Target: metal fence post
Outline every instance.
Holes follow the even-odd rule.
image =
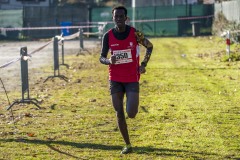
[[[62,50],[61,48],[62,58],[62,64],[59,65],[63,65],[67,67],[68,69],[69,67],[69,65],[67,64],[65,64],[64,59],[64,39],[62,39],[61,42],[61,46]]]
[[[57,69],[58,73],[59,73],[59,61],[58,46],[58,38],[56,37],[54,37],[53,47],[54,57],[54,76],[57,74],[55,73]]]
[[[53,51],[54,65],[54,74],[53,76],[49,76],[44,82],[46,82],[49,78],[53,78],[57,77],[62,79],[66,81],[68,80],[68,78],[62,75],[60,75],[59,59],[59,55],[58,44],[58,37],[54,37],[53,47]],[[56,73],[57,70],[57,75]]]
[[[79,33],[80,45],[80,49],[84,49],[83,38],[83,29],[81,28],[79,29]]]
[[[227,47],[226,46],[227,55],[230,56],[230,42],[231,44],[230,39],[230,31],[227,31],[226,39],[226,43]]]
[[[15,101],[14,103],[10,105],[7,109],[8,110],[16,104],[25,103],[31,104],[29,103],[31,103],[38,107],[39,109],[41,108],[37,103],[39,102],[35,99],[31,99],[30,97],[29,88],[28,71],[28,60],[27,47],[22,47],[20,50],[21,62],[20,60],[21,66],[21,76],[22,92],[22,99],[20,100]],[[25,98],[24,94],[27,94],[27,98]]]

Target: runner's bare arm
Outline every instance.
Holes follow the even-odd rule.
[[[146,67],[149,60],[150,59],[153,48],[153,44],[146,38],[145,38],[144,34],[138,31],[135,32],[135,33],[138,43],[139,43],[145,47],[146,49],[146,53],[142,62],[141,61],[141,66],[142,66]]]

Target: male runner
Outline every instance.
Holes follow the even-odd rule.
[[[124,111],[123,100],[124,102],[124,95],[126,92],[126,111],[129,118],[134,118],[138,112],[139,98],[139,84],[140,74],[144,73],[146,72],[145,67],[146,67],[151,55],[153,47],[152,43],[147,39],[145,38],[143,34],[134,28],[128,25],[124,24],[127,19],[127,10],[124,6],[120,6],[112,9],[112,17],[115,24],[115,27],[106,32],[103,37],[102,44],[102,49],[100,57],[100,61],[102,64],[109,65],[109,76],[110,90],[112,101],[113,106],[116,112],[117,120],[119,129],[124,140],[126,145],[121,152],[121,154],[127,154],[133,151],[130,141]],[[143,60],[139,66],[140,54],[139,44],[143,45],[146,49],[146,53]],[[111,56],[108,60],[107,55],[110,50]]]

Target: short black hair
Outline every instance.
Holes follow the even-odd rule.
[[[123,9],[126,17],[127,15],[127,9],[123,6],[116,6],[118,7],[114,7],[112,10],[112,15],[114,11],[114,10]]]

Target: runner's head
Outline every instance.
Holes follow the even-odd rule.
[[[125,22],[127,19],[127,9],[123,6],[117,6],[119,7],[114,7],[112,10],[112,15],[113,21],[114,21],[116,26],[120,28],[125,27]]]
[[[123,6],[116,6],[118,7],[114,7],[112,10],[112,14],[114,14],[114,11],[117,10],[124,10],[124,13],[127,18],[127,9]]]

